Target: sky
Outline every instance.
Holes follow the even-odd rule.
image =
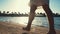
[[[2,11],[8,11],[13,12],[11,11],[15,12],[26,13],[30,12],[30,8],[28,4],[30,0],[0,0],[0,11],[4,12]],[[60,13],[60,0],[50,0],[50,5],[49,3],[50,7],[51,11],[52,9],[52,12],[56,13]],[[36,14],[37,12],[41,13],[40,12],[44,13],[45,11],[41,8],[43,7],[40,7],[36,10]]]

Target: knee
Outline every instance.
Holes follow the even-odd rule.
[[[43,5],[43,8],[48,15],[52,14],[52,12],[50,8],[49,9],[49,5]]]
[[[30,9],[30,13],[35,13],[35,10],[38,8],[36,7],[31,7]]]

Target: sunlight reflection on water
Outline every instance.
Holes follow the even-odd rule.
[[[27,25],[28,21],[28,17],[0,17],[0,21],[2,21],[7,22],[5,21],[10,22],[14,22],[15,23]],[[48,21],[46,17],[35,17],[35,19],[33,21],[32,25],[35,26],[41,26],[48,27]],[[54,20],[55,24],[55,28],[58,29],[60,29],[60,17],[55,17]]]

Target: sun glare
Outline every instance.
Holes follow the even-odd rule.
[[[30,8],[29,5],[28,5],[30,0],[8,0],[11,1],[7,3],[7,1],[4,1],[8,4],[4,4],[2,8],[0,10],[3,11],[8,11],[13,12],[11,11],[16,12],[25,13],[29,13],[30,12]],[[42,12],[44,11],[40,8],[39,8],[35,11],[38,12]]]

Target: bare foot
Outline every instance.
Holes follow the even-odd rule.
[[[23,30],[29,31],[31,30],[26,27],[23,27]]]
[[[55,30],[51,31],[53,30],[50,31],[46,34],[56,34],[56,31]]]

